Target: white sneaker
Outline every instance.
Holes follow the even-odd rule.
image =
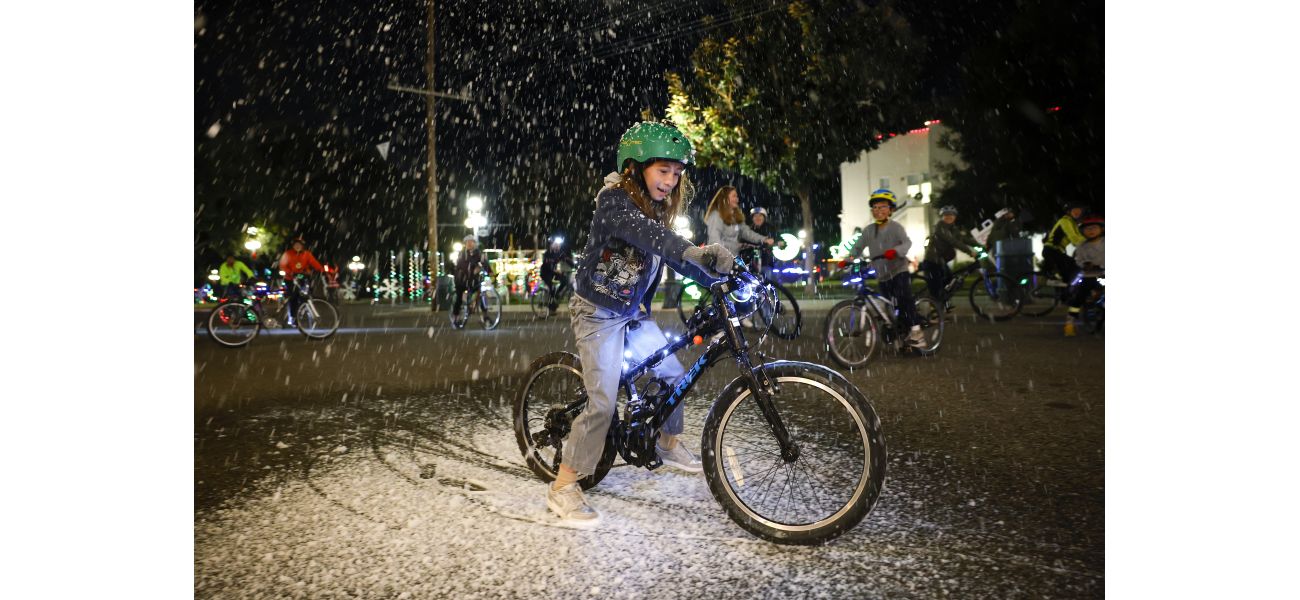
[[[668,466],[689,473],[698,473],[702,472],[702,462],[689,451],[680,440],[672,450],[666,450],[656,442],[656,450],[660,459]]]
[[[911,331],[906,341],[908,346],[919,348],[925,348],[927,345],[927,341],[924,332],[918,327],[914,327]]]
[[[599,513],[587,503],[579,485],[575,482],[555,490],[548,486],[547,501],[547,507],[561,519],[586,524],[595,523],[599,518]]]

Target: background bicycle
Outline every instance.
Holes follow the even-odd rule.
[[[566,302],[572,295],[573,289],[571,273],[565,273],[556,277],[554,283],[554,292],[539,275],[534,279],[529,293],[531,309],[535,318],[545,319],[556,313],[551,307],[552,304],[558,306]]]
[[[262,328],[277,328],[290,325],[288,294],[298,294],[300,302],[291,324],[309,339],[326,339],[337,331],[340,321],[337,309],[326,300],[310,297],[308,282],[305,277],[298,277],[286,282],[283,298],[271,301],[269,288],[263,283],[255,284],[250,295],[242,290],[228,292],[221,300],[221,304],[210,313],[207,322],[207,330],[211,338],[222,346],[234,348],[246,345],[254,339]]]
[[[500,296],[496,290],[491,278],[485,273],[481,273],[478,289],[464,292],[467,298],[462,297],[461,307],[460,311],[449,311],[449,316],[453,327],[459,329],[464,328],[468,321],[471,313],[477,313],[480,317],[480,321],[483,327],[488,330],[494,329],[500,324],[502,310]]]
[[[875,272],[863,263],[856,263],[850,269],[850,275],[843,285],[858,285],[858,294],[852,299],[842,301],[834,305],[828,314],[824,334],[824,338],[831,357],[836,363],[846,368],[858,368],[865,365],[878,348],[884,345],[899,353],[908,348],[905,343],[911,327],[901,323],[895,303],[870,286],[866,280],[875,277]],[[925,337],[925,345],[911,348],[925,356],[933,355],[939,349],[944,331],[944,306],[930,296],[918,296],[914,298],[918,323]]]
[[[795,339],[801,330],[802,322],[802,313],[792,293],[777,281],[764,275],[758,247],[748,246],[742,250],[737,264],[743,264],[746,270],[760,280],[764,288],[757,310],[753,316],[743,321],[742,325],[759,336],[769,332],[782,339]],[[687,279],[677,292],[677,311],[683,323],[687,323],[692,315],[712,305],[712,296],[709,289]]]
[[[1004,321],[1013,317],[1020,311],[1025,293],[1021,285],[1012,278],[996,270],[986,253],[981,253],[977,260],[954,271],[948,282],[942,289],[941,297],[934,299],[943,304],[946,310],[951,311],[951,300],[965,287],[967,278],[973,278],[967,293],[970,304],[977,316],[994,321]],[[914,293],[927,296],[932,296],[928,285],[917,286],[914,282],[913,287]],[[917,272],[923,276],[916,278],[927,282],[935,275],[923,269]]]

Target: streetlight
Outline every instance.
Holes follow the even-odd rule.
[[[347,264],[349,269],[354,272],[355,277],[356,272],[360,270],[365,268],[364,263],[360,262],[360,256],[353,256],[351,262]]]
[[[690,220],[684,216],[677,216],[674,220],[674,232],[685,239],[692,240],[693,236]]]
[[[466,207],[470,213],[476,213],[481,211],[483,207],[483,200],[480,196],[474,195],[468,197],[466,201]]]

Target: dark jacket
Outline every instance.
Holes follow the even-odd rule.
[[[759,248],[761,256],[761,265],[764,267],[772,267],[774,263],[773,247],[764,243],[760,243],[756,245]],[[776,239],[775,229],[770,221],[766,221],[760,226],[755,226],[751,227],[752,231],[760,235],[764,238],[771,238]]]
[[[955,223],[949,224],[941,220],[935,224],[926,247],[926,260],[933,262],[947,262],[955,259],[957,249],[974,257],[975,253],[972,246],[978,245],[976,241],[970,234]]]
[[[991,254],[996,254],[998,241],[1015,238],[1019,236],[1020,230],[1020,225],[1017,219],[1011,219],[1000,218],[994,221],[986,241],[986,246],[990,251]]]
[[[635,316],[639,307],[644,305],[647,314],[665,262],[675,270],[707,286],[717,280],[708,276],[695,266],[684,262],[681,255],[692,244],[660,223],[645,216],[625,191],[618,187],[607,187],[598,194],[587,243],[577,267],[574,292],[583,299],[624,316]]]
[[[483,257],[481,248],[476,248],[473,252],[462,250],[457,259],[454,270],[455,282],[463,287],[471,286],[477,282],[478,273],[490,272],[490,268]]]
[[[553,250],[548,248],[543,255],[540,271],[543,276],[548,276],[556,273],[560,263],[566,264],[575,269],[576,265],[572,258],[571,253],[565,249]]]

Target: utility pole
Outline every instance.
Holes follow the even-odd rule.
[[[430,93],[426,95],[427,103],[428,169],[427,182],[428,204],[428,254],[432,283],[431,312],[439,311],[438,292],[438,268],[442,265],[439,255],[437,215],[437,186],[436,177],[437,171],[435,147],[436,143],[436,129],[435,94]],[[428,90],[435,91],[435,0],[427,0],[427,42],[426,77]]]

